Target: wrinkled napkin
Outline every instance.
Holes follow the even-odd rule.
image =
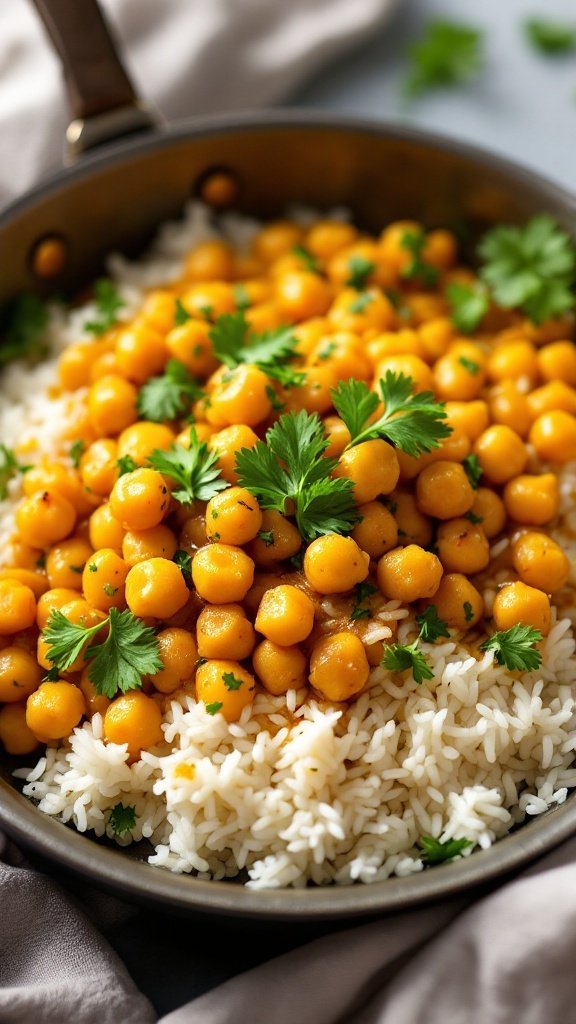
[[[162,1024],[468,1024],[568,1024],[576,1019],[573,960],[576,943],[576,840],[572,840],[511,882],[481,897],[469,893],[434,907],[400,913],[369,924],[337,931],[237,976],[163,1017]],[[269,105],[281,99],[323,63],[373,31],[385,18],[397,0],[181,0],[105,0],[104,5],[121,41],[136,85],[169,119],[204,112]],[[101,932],[132,912],[145,936],[151,927],[147,914],[97,894],[83,901],[25,863],[19,854],[0,843],[0,1024],[153,1024],[159,1017],[148,998],[141,994]],[[0,9],[0,205],[59,165],[67,115],[59,68],[27,0],[4,0]],[[203,934],[193,921],[182,925],[191,960]],[[170,985],[168,954],[162,957],[162,938],[151,934],[159,949],[157,971]],[[213,948],[215,960],[227,948],[226,925],[222,926],[222,946]]]

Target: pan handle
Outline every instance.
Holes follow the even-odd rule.
[[[72,162],[86,151],[109,141],[135,132],[153,128],[159,124],[159,118],[148,105],[140,100],[129,77],[122,64],[109,27],[96,0],[32,0],[62,63],[71,111],[73,116],[66,133],[67,162]]]

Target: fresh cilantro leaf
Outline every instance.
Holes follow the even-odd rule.
[[[227,690],[231,691],[235,691],[239,689],[245,681],[235,676],[234,676],[233,672],[224,672],[222,675],[222,680]]]
[[[484,237],[479,247],[479,253],[484,263],[479,274],[491,290],[495,303],[504,308],[520,308],[536,325],[551,317],[557,317],[573,309],[575,303],[573,290],[576,268],[576,251],[569,235],[548,214],[532,218],[524,227],[502,225],[492,228]]]
[[[410,70],[404,82],[404,94],[411,99],[433,89],[452,86],[467,82],[479,72],[482,64],[482,32],[467,25],[441,20],[428,22],[423,38],[409,48]]]
[[[451,308],[451,320],[455,327],[464,334],[469,334],[476,330],[489,307],[489,296],[486,288],[482,283],[472,284],[455,283],[449,285],[445,291]]]
[[[220,711],[223,706],[223,702],[212,702],[214,703],[205,704],[205,709],[208,714],[212,716],[216,715]]]
[[[107,619],[90,627],[72,623],[66,618],[60,610],[53,609],[42,632],[42,637],[48,647],[47,658],[60,671],[67,671],[84,650],[88,642],[94,636],[106,625]]]
[[[116,835],[122,835],[135,827],[136,819],[135,806],[125,806],[121,803],[117,803],[111,810],[109,818],[109,824]]]
[[[418,640],[415,640],[411,645],[404,645],[397,643],[389,645],[385,645],[382,666],[392,671],[402,671],[411,669],[414,681],[419,685],[425,679],[432,679],[434,675],[426,655],[418,649]]]
[[[342,478],[332,479],[331,474],[337,464],[336,460],[322,457],[329,443],[318,415],[301,412],[284,414],[267,432],[265,442],[260,441],[252,448],[243,448],[237,453],[236,466],[240,484],[252,492],[264,509],[274,509],[285,514],[294,514],[301,534],[307,541],[326,533],[347,533],[358,519],[351,480]]]
[[[2,333],[2,341],[0,345],[0,368],[17,359],[26,358],[40,358],[45,354],[46,350],[43,338],[43,333],[48,321],[48,315],[45,305],[35,295],[25,293],[12,302],[3,316]]]
[[[210,332],[210,336],[216,357],[224,364],[232,369],[244,362],[261,365],[263,369],[268,364],[274,366],[291,356],[296,348],[297,342],[291,327],[285,326],[254,335],[248,340],[249,325],[242,310],[231,314],[221,314]]]
[[[47,672],[42,678],[42,682],[52,682],[60,680],[60,671],[54,666],[47,671]]]
[[[142,418],[154,422],[161,422],[174,419],[184,414],[192,402],[201,398],[204,393],[198,382],[191,375],[185,366],[179,360],[171,359],[167,364],[163,375],[150,378],[140,389],[137,400],[138,411]]]
[[[374,295],[368,291],[364,291],[359,294],[357,298],[352,301],[348,307],[349,311],[355,314],[360,314],[364,312],[368,305],[372,303],[374,299]]]
[[[190,433],[190,445],[189,449],[178,443],[173,443],[167,451],[155,449],[149,457],[149,464],[159,472],[180,484],[180,489],[173,491],[173,497],[182,504],[191,504],[194,500],[207,501],[216,494],[226,488],[228,484],[220,475],[217,453],[209,450],[206,442],[199,442],[195,429],[192,427]]]
[[[0,443],[0,500],[4,500],[7,496],[8,492],[8,482],[19,473],[24,473],[31,467],[21,465],[16,458],[12,449],[8,448],[5,444]]]
[[[180,549],[175,552],[172,560],[179,566],[187,586],[191,589],[193,584],[191,567],[192,563],[192,556],[184,550]]]
[[[362,292],[366,287],[370,276],[375,268],[375,263],[360,255],[354,255],[348,261],[348,265],[349,277],[346,282],[346,285]]]
[[[400,242],[401,247],[410,253],[411,259],[400,271],[402,277],[409,279],[416,279],[424,286],[431,286],[435,284],[439,275],[439,270],[424,260],[423,254],[426,243],[424,231],[406,230],[403,235]]]
[[[447,623],[439,618],[436,606],[431,604],[420,614],[416,615],[416,621],[420,628],[419,639],[432,644],[440,637],[450,638],[450,634],[448,628]]]
[[[238,311],[242,311],[250,307],[252,304],[248,291],[245,285],[239,282],[233,286],[233,294],[235,306]]]
[[[469,481],[473,489],[477,490],[481,478],[483,473],[478,456],[475,454],[471,454],[462,461],[462,465],[465,471]]]
[[[177,297],[175,300],[174,323],[175,326],[180,326],[184,324],[193,317],[191,315],[185,308],[181,300]]]
[[[363,618],[369,618],[371,615],[371,609],[362,607],[364,602],[373,595],[378,592],[378,588],[369,582],[364,582],[356,585],[355,590],[354,602],[350,617],[350,621],[356,621]]]
[[[532,18],[524,22],[524,30],[528,40],[533,47],[542,53],[550,55],[572,53],[576,48],[576,26],[548,19]]]
[[[84,330],[99,337],[114,326],[118,319],[117,313],[124,305],[117,288],[111,280],[106,278],[102,278],[96,281],[94,288],[94,297],[97,308],[97,315],[95,319],[84,324]]]
[[[315,273],[319,271],[318,263],[316,259],[306,247],[302,245],[295,245],[292,249],[292,251],[301,261],[305,269],[310,272]]]
[[[73,465],[75,468],[79,468],[81,457],[85,449],[85,443],[82,439],[78,439],[70,446],[69,455]]]
[[[470,602],[467,601],[463,603],[463,609],[466,622],[470,622],[473,618],[474,614],[472,606]]]
[[[125,455],[117,458],[117,465],[119,473],[119,477],[127,473],[132,472],[138,468],[138,465],[131,455]]]
[[[542,632],[526,624],[516,624],[508,629],[495,633],[480,645],[480,649],[487,651],[494,650],[497,662],[510,670],[530,671],[538,668],[542,660],[541,654],[536,648],[536,644],[542,640]]]
[[[427,864],[432,865],[440,864],[452,859],[462,852],[463,850],[472,845],[471,841],[466,839],[450,839],[443,842],[438,839],[427,836],[422,836],[419,841],[419,845],[423,852],[422,858]]]
[[[350,447],[375,438],[383,438],[409,455],[416,456],[440,446],[440,441],[450,435],[452,430],[447,423],[444,404],[437,402],[431,392],[415,393],[413,379],[387,370],[385,377],[378,381],[381,399],[384,404],[384,412],[373,422],[369,422],[379,405],[378,395],[370,390],[365,382],[352,379],[342,382],[331,392],[334,406],[351,433]]]

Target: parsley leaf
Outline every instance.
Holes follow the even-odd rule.
[[[71,446],[69,450],[69,455],[73,465],[75,468],[79,468],[81,457],[85,449],[85,442],[81,439],[77,439]]]
[[[217,453],[209,450],[206,442],[199,442],[195,429],[192,427],[190,433],[190,445],[189,450],[179,443],[173,443],[167,451],[155,449],[149,457],[149,464],[159,472],[180,484],[180,489],[173,491],[173,497],[182,504],[190,504],[195,500],[207,501],[216,494],[226,488],[228,484],[220,475]]]
[[[0,500],[4,500],[7,496],[8,492],[8,482],[19,473],[24,473],[31,467],[22,465],[18,462],[12,449],[8,448],[5,444],[0,443]]]
[[[471,454],[462,461],[462,465],[465,471],[469,481],[473,489],[477,490],[481,478],[483,473],[477,454]]]
[[[265,373],[278,379],[282,371],[286,379],[291,369],[282,364],[293,354],[298,343],[291,326],[284,326],[258,334],[253,334],[247,342],[249,325],[242,310],[231,314],[221,314],[210,332],[214,353],[220,361],[232,369],[243,363],[256,364]]]
[[[224,672],[222,675],[222,680],[225,686],[228,691],[235,691],[239,689],[243,684],[244,680],[234,676],[233,672]]]
[[[489,297],[486,287],[481,283],[471,284],[455,283],[449,285],[446,290],[446,295],[451,307],[451,320],[455,327],[463,333],[469,334],[476,330],[489,307]]]
[[[246,487],[258,500],[263,509],[274,509],[285,514],[294,514],[301,534],[307,541],[326,533],[348,533],[358,519],[351,480],[341,478],[332,479],[331,475],[338,460],[322,457],[329,443],[318,415],[301,412],[284,414],[267,432],[265,442],[259,441],[254,448],[243,448],[237,453],[236,466],[240,486]]]
[[[293,254],[297,256],[301,261],[305,269],[310,272],[315,273],[319,273],[319,268],[317,260],[305,246],[301,245],[295,245],[292,249]]]
[[[422,836],[419,841],[419,845],[423,852],[422,858],[428,865],[434,865],[442,863],[452,859],[462,852],[461,851],[472,845],[471,841],[466,839],[450,839],[443,842],[438,839],[427,836]]]
[[[175,326],[180,326],[184,324],[193,317],[191,315],[185,308],[181,300],[177,297],[175,300],[174,323]]]
[[[510,670],[530,671],[539,667],[542,660],[540,652],[536,649],[536,645],[542,638],[542,632],[526,624],[516,624],[508,629],[495,633],[480,645],[481,650],[494,650],[496,661]]]
[[[439,273],[438,269],[425,261],[423,256],[426,240],[424,232],[420,231],[406,230],[402,236],[400,246],[411,254],[411,259],[400,271],[402,277],[409,279],[416,279],[421,282],[423,286],[433,286],[438,279]]]
[[[365,289],[369,278],[375,268],[375,263],[360,255],[354,255],[348,261],[348,265],[349,277],[346,282],[346,285],[361,291]]]
[[[431,603],[422,613],[417,615],[416,620],[420,628],[419,639],[429,643],[435,643],[438,638],[442,637],[449,638],[450,634],[448,628],[447,623],[439,618],[436,606]]]
[[[364,602],[373,595],[378,592],[378,588],[369,582],[364,582],[356,585],[355,589],[354,604],[350,616],[350,620],[354,621],[365,618],[369,618],[372,614],[369,608],[362,607]]]
[[[331,392],[334,406],[350,432],[351,438],[348,448],[374,438],[383,438],[409,455],[416,456],[440,446],[439,442],[453,433],[451,427],[447,424],[444,404],[437,402],[431,392],[414,393],[414,384],[411,378],[389,371],[378,382],[381,398],[384,404],[384,411],[374,423],[369,421],[377,409],[380,401],[376,392],[370,390],[365,382],[352,379],[342,382]]]
[[[423,38],[409,48],[410,71],[404,83],[404,94],[411,99],[439,87],[447,87],[466,82],[477,74],[482,65],[482,32],[467,25],[441,20],[436,20],[429,23]]]
[[[432,679],[434,675],[426,656],[418,647],[418,638],[411,645],[404,645],[397,643],[389,645],[385,645],[382,666],[392,671],[403,671],[411,668],[414,681],[419,684],[425,679]]]
[[[557,317],[574,308],[575,301],[573,291],[576,268],[576,251],[569,235],[548,214],[532,218],[524,227],[502,225],[492,228],[484,237],[479,247],[479,253],[484,263],[479,274],[491,290],[495,303],[504,308],[520,308],[536,325],[551,317]]]
[[[573,52],[576,48],[576,27],[553,20],[537,18],[531,18],[524,22],[524,30],[528,40],[533,48],[545,54],[562,54]]]
[[[121,803],[117,803],[111,810],[109,820],[109,824],[116,835],[122,835],[128,831],[132,830],[135,826],[136,822],[135,806],[125,806]]]
[[[117,288],[109,278],[102,278],[96,281],[94,288],[94,296],[97,308],[97,316],[95,320],[89,321],[84,324],[84,330],[98,336],[103,334],[117,323],[117,313],[124,305]]]
[[[193,378],[185,366],[179,360],[171,359],[167,364],[163,375],[150,378],[140,389],[137,400],[138,411],[142,418],[154,422],[161,422],[174,419],[185,413],[192,402],[200,398],[204,393],[198,382]]]
[[[119,474],[121,476],[127,473],[132,472],[138,468],[138,465],[131,455],[127,454],[118,458],[117,463]]]
[[[4,366],[14,360],[28,357],[39,358],[45,354],[45,346],[43,342],[43,333],[48,321],[48,314],[45,306],[35,295],[26,293],[20,296],[11,303],[3,319],[2,342],[0,346],[0,367]]]

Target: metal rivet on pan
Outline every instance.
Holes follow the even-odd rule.
[[[194,191],[207,205],[217,208],[223,208],[232,206],[238,198],[239,192],[239,183],[233,172],[224,167],[212,167],[205,171],[197,180]]]
[[[42,237],[35,245],[31,254],[31,262],[32,270],[36,277],[45,280],[51,279],[58,276],[64,268],[67,258],[67,244],[63,238],[55,235]]]

